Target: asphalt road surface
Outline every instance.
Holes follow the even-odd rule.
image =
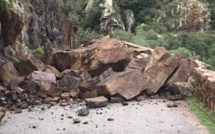
[[[0,125],[0,134],[210,134],[199,122],[197,118],[193,114],[190,110],[186,103],[182,101],[176,103],[180,105],[176,108],[168,108],[167,104],[171,102],[160,99],[156,99],[154,100],[144,100],[140,102],[134,102],[136,101],[129,102],[129,106],[122,106],[122,104],[110,104],[105,108],[94,109],[90,109],[90,114],[85,117],[78,117],[76,111],[84,106],[80,104],[76,104],[72,106],[62,107],[57,106],[50,108],[52,109],[41,110],[41,107],[37,107],[33,109],[33,112],[24,111],[20,114],[8,113]],[[73,121],[74,118],[79,118],[81,122],[78,124],[74,124]],[[84,122],[89,124],[83,124]],[[108,121],[111,119],[113,121]]]

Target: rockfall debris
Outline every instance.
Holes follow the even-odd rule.
[[[202,97],[211,107],[215,107],[213,99],[214,95],[205,92],[201,89],[209,89],[214,92],[214,72],[205,71],[198,62],[189,59],[187,55],[182,53],[177,53],[173,55],[169,54],[164,47],[157,47],[153,49],[142,47],[137,45],[111,38],[107,36],[99,40],[95,40],[86,46],[81,47],[70,51],[56,51],[52,54],[50,65],[46,65],[30,54],[26,54],[23,59],[13,63],[3,60],[0,61],[0,106],[4,107],[11,111],[15,111],[28,108],[29,106],[34,105],[48,104],[51,106],[58,104],[58,103],[62,106],[73,104],[75,99],[80,99],[85,100],[87,106],[90,108],[104,107],[108,105],[108,102],[123,102],[123,100],[129,100],[133,99],[140,100],[156,94],[158,94],[171,100],[183,99],[186,95],[186,91],[190,93],[196,88],[198,95]],[[79,111],[82,116],[83,111]]]

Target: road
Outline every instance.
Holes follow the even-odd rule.
[[[90,109],[90,114],[85,117],[78,117],[76,111],[82,107],[83,107],[83,104],[76,104],[71,107],[62,107],[56,106],[49,109],[43,110],[39,107],[34,108],[34,112],[23,111],[21,114],[7,113],[7,115],[0,126],[0,134],[209,134],[205,127],[200,124],[197,118],[193,114],[190,110],[186,103],[182,101],[176,103],[180,105],[176,108],[168,108],[167,104],[171,102],[160,99],[155,99],[153,100],[144,100],[140,102],[133,101],[129,102],[129,106],[123,106],[120,104],[110,104],[105,108],[94,109]],[[79,124],[74,124],[72,118],[79,118],[82,122]],[[108,121],[108,117],[114,119],[113,121]],[[83,122],[88,122],[88,124],[83,124]]]

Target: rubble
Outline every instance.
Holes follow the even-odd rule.
[[[59,104],[61,106],[66,106],[71,104],[77,99],[84,99],[89,107],[94,108],[107,106],[108,102],[115,103],[125,103],[123,101],[135,99],[139,101],[149,98],[160,98],[160,95],[170,100],[174,100],[183,99],[185,94],[196,91],[199,96],[211,107],[215,106],[213,99],[214,72],[207,70],[208,66],[199,61],[194,61],[188,58],[186,54],[179,53],[172,55],[168,53],[164,47],[157,47],[153,49],[143,47],[130,43],[111,38],[107,36],[99,40],[96,40],[85,46],[69,51],[54,51],[51,63],[53,65],[45,65],[30,54],[24,56],[14,63],[3,61],[0,62],[0,106],[4,106],[8,109],[13,111],[18,109],[26,109],[32,105],[40,105],[44,103],[48,104],[51,106]],[[204,89],[211,90],[210,94],[205,92]],[[193,77],[192,81],[189,80]]]

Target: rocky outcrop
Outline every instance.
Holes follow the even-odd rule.
[[[163,9],[164,13],[159,15],[157,22],[162,23],[168,23],[170,27],[170,28],[174,29],[185,30],[194,31],[198,31],[203,29],[205,30],[209,30],[210,28],[210,19],[211,15],[209,7],[208,8],[209,4],[207,2],[198,0],[179,0],[177,1],[173,1],[171,4],[171,2],[164,6],[163,7],[162,11]]]
[[[73,14],[72,9],[74,5],[73,0],[62,1],[58,0],[32,0],[30,1],[23,1],[15,2],[13,7],[2,10],[0,13],[1,30],[4,41],[4,47],[10,46],[17,53],[23,54],[23,51],[26,45],[31,48],[35,48],[39,46],[39,45],[62,44],[66,45],[68,48],[72,48],[76,39],[74,31],[75,29],[74,21],[70,14]],[[17,54],[9,54],[16,57],[17,57]],[[68,10],[64,8],[70,7]]]
[[[106,35],[110,33],[114,33],[115,30],[122,30],[131,31],[131,29],[135,22],[135,20],[133,12],[130,10],[126,10],[121,12],[120,10],[121,10],[117,2],[118,1],[110,0],[106,0],[102,3],[100,1],[100,9],[102,12],[102,14],[100,19],[101,21],[100,26],[100,33],[103,33],[101,34]],[[93,6],[95,2],[98,2],[94,0],[89,0],[88,3],[87,8],[86,6],[86,11],[90,11],[91,8],[95,8]]]
[[[2,47],[3,47],[7,50],[4,50],[4,55],[8,55],[13,57],[17,57],[17,58],[21,57],[22,54],[23,56],[25,45],[26,26],[25,14],[26,15],[23,10],[22,10],[18,4],[14,4],[14,7],[12,8],[4,9],[0,11],[0,15],[1,31],[1,36],[4,38],[0,38],[3,40],[1,46]]]

